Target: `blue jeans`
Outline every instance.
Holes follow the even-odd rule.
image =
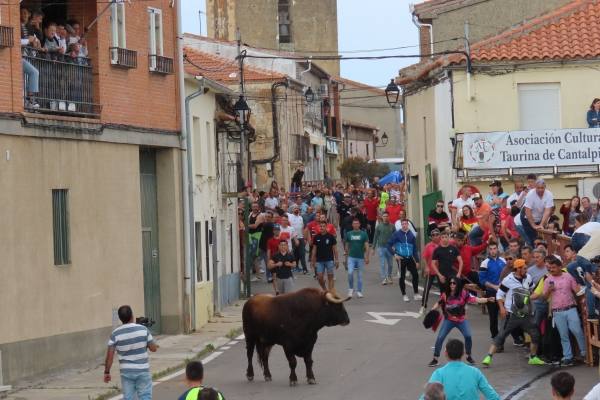
[[[362,277],[365,266],[365,261],[361,258],[348,257],[348,279],[349,289],[354,289],[354,271],[357,270],[357,288],[356,288],[358,292],[362,292],[363,286],[363,282]]]
[[[559,332],[560,336],[564,359],[572,359],[573,357],[571,345],[569,337],[569,332],[571,332],[577,341],[578,346],[582,357],[585,357],[586,353],[586,345],[580,320],[577,311],[575,307],[568,310],[553,313],[553,320]]]
[[[22,58],[23,70],[24,73],[27,77],[27,86],[26,88],[27,94],[34,93],[39,93],[39,71],[28,61]]]
[[[327,272],[328,275],[333,275],[334,273],[334,261],[324,261],[322,262],[316,262],[316,271],[318,274],[322,274],[326,272]]]
[[[434,356],[437,359],[440,355],[442,346],[445,339],[452,329],[455,328],[459,330],[462,334],[465,340],[465,351],[468,357],[471,355],[472,345],[472,339],[470,327],[467,319],[462,322],[453,322],[445,318],[441,326],[435,343]]]
[[[387,248],[383,247],[379,247],[377,248],[380,264],[380,277],[382,280],[386,278],[391,277],[393,268],[393,257],[390,253]],[[387,271],[386,268],[386,263],[387,265]]]
[[[152,400],[152,379],[149,371],[144,372],[135,372],[121,373],[121,377],[123,396],[123,400],[134,400],[136,393],[138,400]]]
[[[530,222],[527,219],[525,211],[525,207],[524,206],[521,210],[520,215],[522,226],[523,231],[525,234],[523,238],[532,248],[533,246],[533,241],[537,238],[538,234],[536,230],[532,227]]]
[[[268,261],[268,256],[267,251],[263,251],[262,249],[259,249],[261,259],[262,259],[264,263],[265,275],[268,280],[271,280],[272,278],[272,272],[269,270],[268,265],[269,259]]]
[[[468,237],[470,245],[475,246],[481,245],[484,232],[479,226],[476,226],[469,232]]]

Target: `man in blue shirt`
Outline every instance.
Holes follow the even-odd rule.
[[[432,375],[429,382],[438,382],[443,385],[447,400],[480,400],[480,392],[486,400],[500,400],[498,393],[491,387],[486,378],[480,370],[463,362],[462,358],[464,354],[464,345],[459,339],[452,339],[447,342],[446,347],[446,355],[448,359],[448,363],[443,367],[437,369]],[[424,399],[423,395],[420,400]]]
[[[479,268],[479,286],[485,290],[485,297],[496,297],[497,291],[501,282],[500,275],[506,264],[505,258],[499,257],[498,246],[496,242],[489,242],[487,252],[487,257],[481,264]],[[485,305],[487,305],[489,320],[489,325],[491,337],[494,338],[498,333],[498,318],[499,310],[498,305],[494,302],[490,302]]]

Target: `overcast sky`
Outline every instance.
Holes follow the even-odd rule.
[[[338,0],[338,39],[340,51],[357,50],[379,49],[418,45],[417,28],[412,24],[408,0],[371,0],[366,2],[362,0]],[[350,60],[341,62],[341,73],[343,77],[362,82],[375,86],[386,86],[389,80],[397,75],[399,69],[418,61],[417,57],[409,59],[391,59],[372,61]],[[202,12],[202,34],[206,34],[205,0],[183,0],[183,26],[184,32],[199,33],[200,24],[198,12]],[[418,54],[418,46],[410,48],[354,54],[341,53],[344,55],[360,56],[365,55],[373,56],[403,54]]]

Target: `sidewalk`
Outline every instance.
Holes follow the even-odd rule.
[[[565,371],[571,373],[575,378],[575,395],[573,396],[573,400],[581,400],[591,389],[591,388],[600,382],[597,367],[589,367],[581,364],[580,366],[568,368],[557,368],[547,375],[540,379],[535,381],[531,385],[512,397],[511,400],[521,400],[549,398],[551,397],[551,384],[550,382],[553,374],[560,371]]]
[[[150,353],[150,367],[155,381],[161,377],[171,374],[181,369],[186,359],[197,357],[206,357],[211,350],[224,345],[230,341],[233,337],[241,334],[243,300],[239,300],[231,306],[224,309],[220,316],[213,317],[210,322],[197,332],[189,335],[162,335],[157,337],[157,341],[160,347],[156,353]],[[113,381],[108,384],[102,383],[104,356],[86,366],[82,366],[78,369],[66,370],[41,378],[36,381],[27,382],[13,389],[6,398],[12,400],[94,400],[98,399],[107,400],[119,393],[120,385],[118,362],[116,356],[111,372]]]

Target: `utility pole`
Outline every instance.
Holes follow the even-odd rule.
[[[245,280],[244,290],[246,298],[250,298],[251,294],[251,271],[252,267],[251,263],[252,259],[249,246],[249,215],[250,205],[247,193],[244,199],[244,219],[245,223],[244,238],[244,261],[245,271],[244,282]],[[245,114],[243,114],[240,119],[240,164],[242,171],[242,176],[244,183],[244,191],[250,180],[250,155],[246,130]],[[245,97],[243,65],[243,57],[241,49],[241,34],[238,27],[236,31],[237,49],[237,55],[239,66],[239,90],[241,98]],[[245,163],[245,153],[247,161]]]
[[[473,98],[471,94],[471,66],[470,61],[471,57],[469,39],[470,30],[469,27],[469,22],[465,21],[464,25],[465,45],[465,51],[467,55],[467,100],[470,102]]]
[[[202,14],[204,14],[202,10],[199,10],[198,15],[199,13],[199,35],[202,36]]]

